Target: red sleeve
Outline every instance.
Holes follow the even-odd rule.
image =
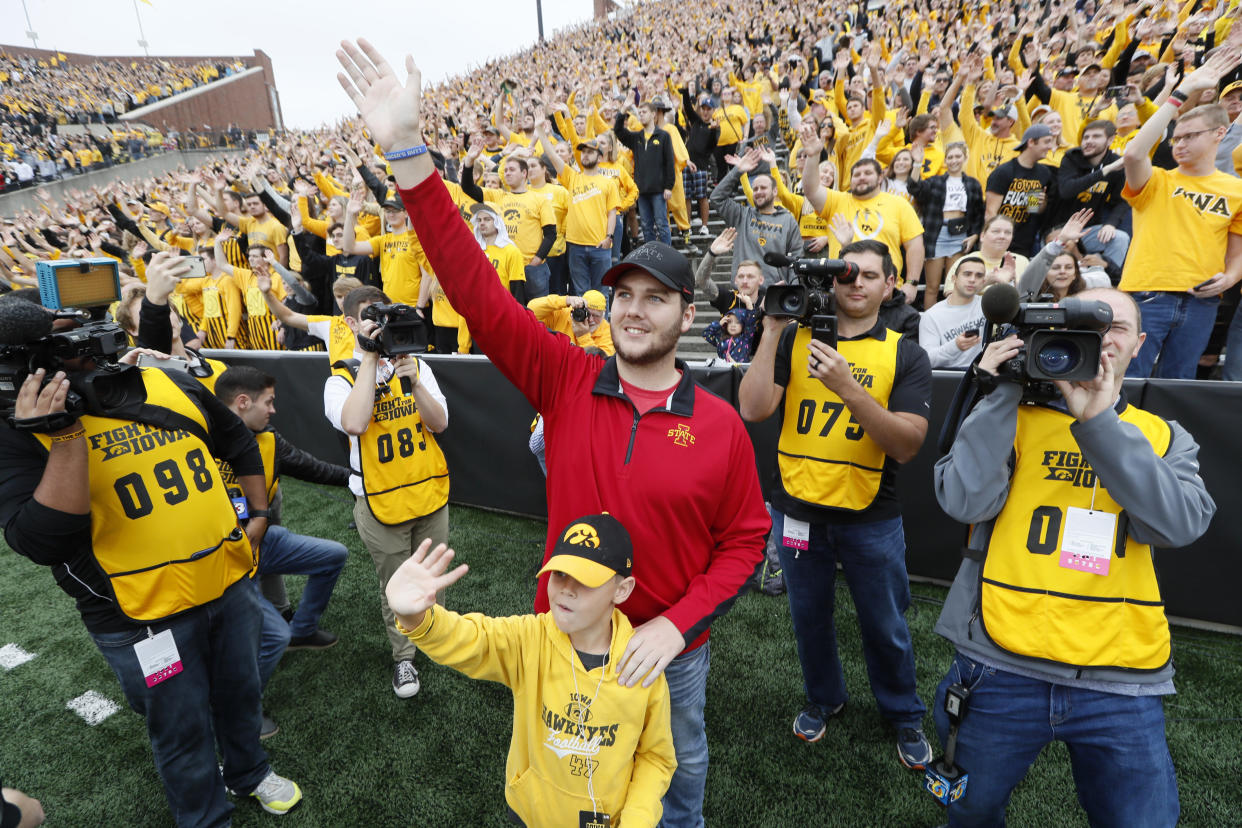
[[[439,177],[432,176],[412,189],[398,190],[426,256],[453,308],[465,319],[473,339],[501,372],[521,391],[539,412],[554,407],[556,394],[563,378],[590,375],[589,356],[565,337],[550,333],[527,308],[518,303],[503,285]]]
[[[729,611],[735,601],[749,589],[749,581],[762,563],[771,520],[763,500],[752,444],[739,419],[733,431],[729,477],[721,482],[719,507],[711,520],[710,529],[715,544],[706,571],[690,580],[684,596],[663,613],[683,634],[689,647],[705,636],[712,623]]]

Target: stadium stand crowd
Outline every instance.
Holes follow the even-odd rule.
[[[849,239],[879,238],[904,258],[905,296],[924,309],[952,296],[955,261],[973,251],[987,263],[985,281],[1019,282],[1030,261],[1041,271],[1063,246],[1086,285],[1122,284],[1123,289],[1162,293],[1170,280],[1123,274],[1135,232],[1121,155],[1184,76],[1218,46],[1238,40],[1236,4],[1086,4],[1074,13],[1064,4],[979,10],[951,3],[901,4],[834,15],[822,7],[809,15],[790,3],[734,3],[726,13],[641,5],[612,21],[587,25],[431,89],[427,138],[448,181],[481,185],[489,202],[513,189],[503,165],[512,156],[529,167],[517,175],[553,203],[555,241],[543,251],[532,225],[507,227],[527,263],[550,266],[552,293],[578,293],[599,285],[569,278],[566,213],[571,235],[601,245],[607,209],[589,230],[566,199],[535,128],[545,125],[557,155],[580,168],[583,142],[599,140],[597,169],[618,184],[611,262],[643,238],[637,218],[648,172],[635,170],[633,151],[617,138],[617,115],[646,102],[672,144],[672,174],[656,190],[680,246],[707,231],[708,196],[735,164],[746,167],[739,186],[754,202],[749,177],[774,169],[774,207],[795,217],[808,255],[831,256]],[[214,183],[197,191],[207,202],[190,205],[184,175],[131,182],[34,213],[8,217],[6,263],[16,273],[40,255],[86,249],[92,232],[119,253],[196,237],[186,222],[201,206],[223,219],[210,197],[221,182],[226,193],[248,193],[257,174],[286,233],[301,213],[306,241],[316,253],[336,252],[324,239],[352,192],[371,201],[361,212],[360,240],[381,230],[378,207],[386,166],[360,126],[349,121],[326,131],[286,135],[243,161],[211,162],[197,172]],[[39,66],[8,58],[4,102],[9,112],[3,145],[12,177],[31,182],[41,163],[78,171],[139,153],[164,138],[150,131],[115,134],[112,141],[29,145],[54,122],[109,120],[119,111],[237,68],[198,64]],[[1232,82],[1242,74],[1233,66],[1179,109],[1182,119],[1198,108],[1224,134],[1215,159],[1222,174],[1237,177],[1230,153],[1239,144],[1242,88]],[[1217,299],[1236,278],[1235,267],[1201,263],[1216,270],[1171,291],[1199,312],[1194,336],[1214,330],[1204,316],[1221,308],[1202,374],[1209,373],[1222,346],[1236,291]],[[1176,168],[1170,127],[1143,140],[1156,168]],[[117,211],[142,211],[139,235],[105,219]],[[813,164],[824,189],[803,197],[807,163]],[[81,79],[53,97],[47,90],[59,72]],[[977,301],[960,296],[952,302],[963,321]],[[1065,223],[1081,209],[1090,209],[1081,228]],[[626,132],[643,126],[637,110],[627,116]],[[1027,292],[1036,296],[1043,282],[1032,274]],[[753,245],[739,249],[735,264],[760,248]],[[1218,272],[1227,276],[1203,288],[1193,288]],[[141,280],[141,269],[124,256],[128,272]],[[1164,333],[1147,346],[1161,353]],[[463,216],[475,199],[462,194]],[[1172,376],[1171,359],[1159,367]]]
[[[5,290],[33,287],[39,261],[102,256],[117,262],[125,284],[112,314],[138,345],[151,268],[164,274],[172,257],[197,257],[202,269],[176,281],[173,349],[327,350],[341,400],[360,396],[338,362],[354,356],[358,304],[387,300],[414,306],[429,326],[432,351],[480,354],[464,314],[453,308],[454,279],[439,238],[419,238],[434,199],[406,161],[426,155],[506,291],[576,343],[613,354],[606,310],[632,298],[609,269],[631,253],[661,241],[704,260],[697,283],[720,316],[709,338],[723,360],[745,363],[761,352],[775,392],[744,417],[764,419],[794,384],[785,334],[760,312],[765,291],[791,274],[764,254],[874,262],[876,278],[895,277],[877,313],[884,327],[923,347],[891,346],[899,371],[942,367],[991,371],[999,351],[984,353],[982,293],[1006,282],[1026,301],[1118,287],[1140,308],[1143,339],[1124,302],[1112,305],[1136,347],[1127,375],[1191,378],[1201,373],[1242,380],[1242,317],[1231,317],[1242,272],[1242,11],[1242,2],[974,2],[897,0],[875,9],[775,0],[734,0],[718,3],[644,2],[423,91],[420,127],[425,146],[383,146],[374,133],[376,109],[318,130],[274,135],[268,145],[153,177],[71,189],[60,203],[41,190],[39,207],[4,217],[0,241]],[[52,123],[108,122],[120,111],[209,80],[233,67],[173,64],[37,67],[8,59],[2,100],[9,113],[2,152],[92,167],[92,149],[49,143]],[[876,699],[897,729],[901,762],[920,768],[932,759],[918,722],[926,710],[911,691],[883,687],[867,649]],[[912,407],[895,426],[873,413],[865,432],[895,434],[868,458],[883,503],[897,464],[914,456],[924,435],[901,430],[921,414]],[[795,734],[814,742],[841,707],[813,698],[793,726]],[[448,417],[433,379],[405,363],[389,382],[413,377],[439,430]],[[390,624],[398,696],[418,692],[411,651]],[[339,401],[334,425],[362,445],[368,416]],[[804,515],[786,507],[807,493],[786,481],[785,545]],[[1174,429],[1163,444],[1193,465],[1192,438]],[[732,255],[727,285],[714,284],[711,258]],[[1169,537],[1189,543],[1202,529],[1190,516]],[[283,786],[264,805],[287,810],[298,798]],[[358,104],[377,79],[357,72]],[[356,465],[350,486],[359,497],[367,481]],[[1191,475],[1182,475],[1168,490],[1189,493]],[[1075,397],[1067,410],[1085,420],[1083,401]],[[80,80],[66,89],[57,74],[71,71]],[[441,459],[427,476],[448,479]]]
[[[7,166],[6,185],[10,188],[84,172],[139,158],[163,149],[167,140],[177,144],[177,134],[164,135],[154,128],[118,123],[120,115],[231,75],[246,68],[240,58],[229,61],[188,61],[164,58],[150,59],[96,59],[88,64],[59,53],[46,57],[15,55],[0,50],[0,160]],[[64,125],[106,125],[107,129],[71,134],[60,131]]]

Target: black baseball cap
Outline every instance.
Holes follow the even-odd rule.
[[[596,588],[604,584],[615,575],[626,577],[632,573],[632,544],[628,531],[617,519],[606,513],[586,516],[573,521],[562,531],[553,549],[553,554],[538,574],[557,571],[566,573],[587,587]]]
[[[395,199],[387,199],[381,203],[382,209],[399,210],[404,211],[405,209],[403,202]]]
[[[694,277],[687,258],[681,253],[669,245],[655,241],[646,243],[634,250],[604,274],[602,284],[606,286],[613,286],[619,277],[635,269],[647,273],[669,288],[678,291],[688,302],[693,302],[694,288]]]

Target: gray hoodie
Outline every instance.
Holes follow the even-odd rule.
[[[738,231],[732,255],[732,271],[734,276],[741,261],[752,260],[759,262],[764,275],[764,285],[769,286],[778,282],[791,280],[789,268],[771,266],[763,261],[764,252],[778,252],[794,260],[803,254],[803,244],[798,218],[780,206],[772,214],[761,214],[754,206],[740,205],[733,200],[742,173],[735,166],[714,188],[710,197],[710,205],[727,223]]]

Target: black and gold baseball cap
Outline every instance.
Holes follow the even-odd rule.
[[[628,531],[617,519],[607,513],[582,517],[573,521],[560,533],[552,555],[538,574],[557,571],[566,573],[587,587],[596,588],[604,584],[615,575],[630,576],[632,569],[632,545]]]

